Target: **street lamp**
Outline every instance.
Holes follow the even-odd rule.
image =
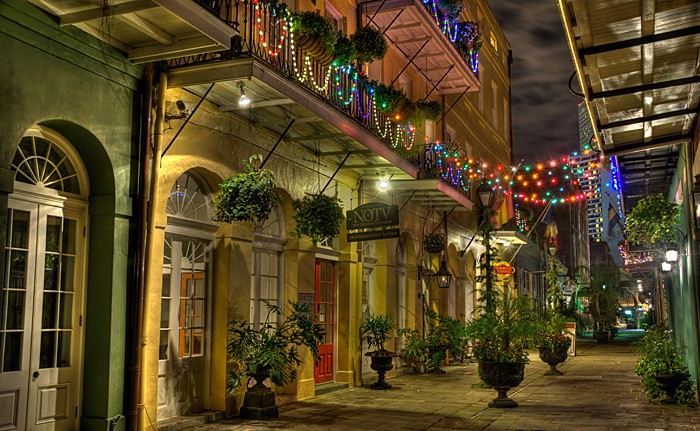
[[[550,256],[555,256],[558,249],[554,242],[550,242],[547,248],[549,248],[548,249]]]
[[[485,292],[486,308],[487,312],[491,312],[493,308],[492,298],[493,294],[493,278],[491,262],[491,252],[490,237],[492,229],[491,220],[491,208],[495,195],[492,188],[486,182],[482,182],[477,191],[481,205],[481,209],[483,229],[482,231],[485,249],[484,257],[485,275]]]
[[[451,278],[452,280],[452,275],[447,268],[446,263],[444,256],[443,256],[439,270],[433,276],[436,280],[439,288],[448,288],[450,284]]]

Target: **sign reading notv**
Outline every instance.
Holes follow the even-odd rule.
[[[392,205],[376,202],[372,202],[360,206],[352,210],[348,210],[346,214],[346,227],[348,231],[361,229],[365,230],[361,232],[349,232],[347,235],[347,242],[392,238],[400,237],[400,233],[399,229],[395,228],[399,223],[399,210],[397,205]],[[385,229],[388,227],[395,227],[390,229]]]

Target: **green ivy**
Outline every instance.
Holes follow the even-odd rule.
[[[293,201],[293,207],[296,211],[293,217],[296,223],[295,229],[291,234],[301,239],[304,236],[308,237],[315,243],[323,242],[324,240],[333,238],[339,235],[341,225],[345,218],[341,201],[337,197],[320,194],[306,194],[303,199]]]
[[[246,171],[228,177],[219,184],[219,190],[214,205],[216,212],[214,220],[229,223],[236,221],[251,221],[257,224],[264,222],[278,203],[280,198],[275,191],[275,179],[271,171],[264,169],[254,169],[250,163],[244,160],[243,163]]]

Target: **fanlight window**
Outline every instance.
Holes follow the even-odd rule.
[[[178,178],[171,190],[168,200],[166,210],[167,214],[193,220],[204,221],[211,221],[211,217],[209,213],[210,204],[206,194],[201,189],[194,177],[186,172]]]
[[[22,183],[54,189],[63,192],[80,195],[80,186],[78,174],[73,164],[66,153],[55,143],[47,139],[37,136],[27,136],[23,137],[15,154],[11,169],[15,172],[15,180]]]

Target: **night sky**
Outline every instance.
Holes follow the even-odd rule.
[[[577,104],[583,100],[569,92],[568,81],[574,69],[568,49],[563,28],[555,0],[487,0],[494,14],[511,45],[514,60],[512,71],[512,117],[514,158],[517,162],[524,158],[526,163],[544,161],[578,150],[578,123]],[[574,77],[573,88],[579,92],[578,80]]]

